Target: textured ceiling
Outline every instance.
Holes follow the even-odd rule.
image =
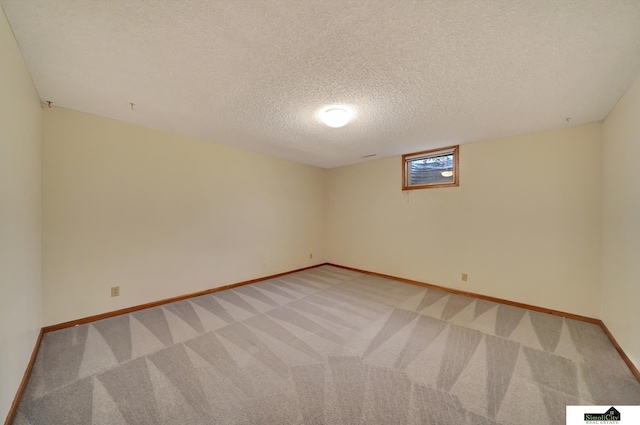
[[[443,146],[601,120],[640,73],[640,0],[422,0],[262,0],[0,0],[28,65],[41,99],[61,106],[146,126],[181,133],[322,167],[331,167],[363,161],[362,156],[377,154],[377,158]],[[331,104],[345,104],[356,110],[356,118],[344,128],[329,128],[317,120],[316,110]]]

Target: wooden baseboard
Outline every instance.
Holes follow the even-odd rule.
[[[325,265],[329,265],[361,273],[385,278],[420,286],[442,290],[447,292],[481,299],[563,317],[599,325],[611,341],[635,377],[640,381],[640,372],[622,349],[606,326],[601,320],[593,318],[527,304],[440,286],[413,280],[330,263],[324,263],[307,267],[223,286],[185,295],[165,299],[114,311],[87,317],[54,325],[43,327],[40,332],[38,337],[28,365],[6,419],[5,425],[11,425],[14,419],[20,399],[30,376],[42,338],[44,333],[66,328],[136,311],[212,293],[275,278]]]
[[[11,425],[15,417],[20,400],[25,389],[33,368],[36,358],[38,352],[40,347],[44,332],[42,328],[39,333],[33,350],[28,364],[25,371],[21,382],[19,386],[4,423],[4,425]]]
[[[50,332],[100,320],[119,315],[126,314],[136,311],[157,306],[213,293],[220,291],[275,278],[305,270],[319,267],[327,263],[320,264],[280,273],[249,280],[193,293],[170,298],[130,307],[87,317],[62,323],[41,328],[35,346],[21,382],[7,416],[4,425],[11,425],[15,417],[19,403],[31,373],[44,333]]]
[[[403,278],[344,266],[328,263],[329,265],[366,274],[395,280],[415,285],[441,290],[447,292],[494,302],[540,312],[568,318],[581,321],[600,325],[601,321],[597,319],[542,307],[513,301],[471,292],[453,289],[428,283]]]
[[[275,278],[309,269],[316,268],[326,264],[327,263],[323,263],[294,270],[271,275],[249,280],[188,294],[152,302],[117,310],[57,324],[43,327],[43,332],[45,333],[92,322],[153,307],[213,293]]]
[[[616,349],[631,371],[638,381],[640,382],[640,372],[636,366],[626,354],[616,340],[613,335],[602,321],[600,321],[600,325],[605,333],[608,337],[613,345]]]
[[[545,313],[594,324],[599,325],[603,330],[610,340],[635,377],[640,383],[640,372],[615,339],[602,320],[560,311],[537,306],[503,299],[440,286],[413,280],[364,270],[330,263],[326,263],[329,265],[366,274],[390,279],[424,287],[437,289],[451,293],[467,296],[490,301],[502,304],[519,307],[538,312]]]

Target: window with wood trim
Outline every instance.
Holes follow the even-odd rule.
[[[458,169],[459,157],[459,145],[435,150],[424,151],[408,154],[402,156],[403,170],[403,190],[434,188],[455,186],[459,186],[459,173]]]

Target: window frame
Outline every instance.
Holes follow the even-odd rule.
[[[446,147],[416,152],[402,155],[402,190],[428,189],[432,188],[455,187],[459,186],[459,145]],[[453,153],[453,181],[448,183],[431,183],[415,185],[410,185],[409,172],[408,164],[413,160],[441,156],[449,152]]]

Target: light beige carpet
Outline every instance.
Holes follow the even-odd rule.
[[[599,326],[357,273],[327,265],[271,280],[46,334],[14,424],[34,424],[248,424],[564,424],[566,404],[640,404],[640,386]]]

